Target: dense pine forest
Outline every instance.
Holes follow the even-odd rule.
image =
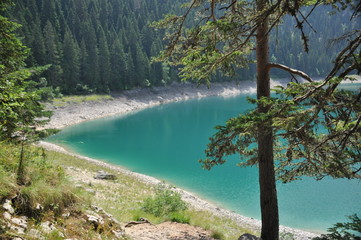
[[[27,62],[28,67],[49,65],[49,67],[43,74],[42,81],[46,80],[49,85],[65,94],[85,94],[94,92],[106,93],[139,87],[155,86],[168,84],[174,81],[179,81],[176,69],[164,63],[152,63],[151,58],[157,55],[163,47],[163,33],[157,31],[148,25],[154,21],[158,20],[168,13],[182,11],[180,6],[185,0],[149,0],[145,1],[135,0],[28,0],[15,0],[15,5],[8,12],[8,18],[23,25],[18,33],[25,45],[31,49]],[[311,52],[307,54],[302,47],[300,34],[295,28],[295,23],[288,19],[272,33],[276,43],[271,49],[271,55],[273,60],[302,70],[315,77],[322,76],[329,70],[331,65],[330,61],[339,49],[328,41],[346,32],[356,28],[356,21],[350,22],[351,13],[344,12],[336,14],[327,14],[328,10],[324,7],[319,7],[313,15],[308,27]],[[237,80],[250,80],[256,77],[252,65],[250,69],[240,70]],[[217,81],[229,80],[218,75],[213,78]],[[274,77],[283,77],[287,76],[274,71]]]

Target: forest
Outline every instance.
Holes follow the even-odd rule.
[[[134,0],[79,0],[75,1],[65,0],[16,0],[14,6],[8,10],[7,14],[10,19],[22,25],[18,32],[18,36],[22,38],[24,45],[30,48],[30,54],[26,61],[28,67],[47,66],[48,68],[37,81],[44,81],[55,90],[64,94],[74,94],[107,93],[130,89],[136,87],[145,87],[165,85],[175,81],[180,81],[175,67],[170,66],[166,63],[152,62],[152,57],[157,56],[164,46],[163,33],[150,27],[151,23],[162,18],[169,13],[180,13],[185,10],[179,7],[185,0],[168,1],[164,0],[150,0],[146,1]],[[295,28],[295,22],[290,18],[285,18],[282,24],[273,31],[271,36],[274,40],[270,50],[271,61],[279,62],[304,71],[314,77],[322,77],[331,69],[330,59],[334,58],[339,49],[338,44],[332,44],[331,40],[335,37],[352,29],[356,29],[360,25],[357,21],[349,22],[352,12],[344,11],[332,14],[332,8],[324,6],[316,8],[309,20],[309,24],[305,28],[309,36],[311,52],[306,53],[303,48],[300,34]],[[254,64],[248,69],[240,69],[235,80],[255,80]],[[217,74],[213,77],[213,81],[226,81],[230,79]],[[290,76],[281,72],[273,71],[273,77],[286,77]]]

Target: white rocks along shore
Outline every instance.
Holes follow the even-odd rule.
[[[194,84],[189,83],[179,84],[180,83],[165,87],[159,87],[144,89],[129,90],[115,96],[110,100],[90,101],[79,103],[72,103],[59,107],[49,105],[48,109],[54,111],[50,122],[44,127],[49,128],[55,128],[59,129],[85,121],[116,115],[123,115],[161,104],[197,98],[212,96],[234,96],[243,93],[255,93],[255,83],[250,81],[237,83],[213,84],[209,87],[202,85],[198,87]],[[234,212],[219,207],[213,204],[199,198],[193,194],[180,189],[175,189],[180,192],[184,200],[196,209],[200,209],[209,211],[219,216],[232,219],[242,226],[256,231],[260,231],[261,223],[259,220],[242,216]],[[45,142],[41,142],[38,144],[48,149],[77,156],[83,159],[114,170],[121,172],[125,174],[134,176],[141,180],[150,184],[159,184],[160,180],[145,175],[132,172],[121,167],[72,153],[59,146]],[[281,226],[279,231],[284,232],[291,233],[295,239],[310,239],[318,235],[313,233]]]

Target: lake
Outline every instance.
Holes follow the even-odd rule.
[[[215,132],[214,126],[222,124],[229,118],[237,115],[252,107],[246,100],[246,95],[241,95],[234,97],[212,97],[168,104],[155,107],[121,117],[115,117],[85,122],[65,129],[59,133],[49,138],[48,141],[64,146],[76,153],[122,166],[132,171],[152,176],[189,191],[224,208],[234,211],[245,216],[260,219],[258,172],[257,167],[245,168],[237,167],[237,157],[232,158],[224,165],[215,167],[210,171],[203,170],[197,160],[204,158],[204,150],[208,142],[208,138]],[[361,214],[361,184],[359,180],[335,180],[328,178],[318,182],[307,177],[302,180],[286,184],[278,183],[279,207],[281,224],[290,227],[317,232],[324,231],[335,223],[345,221],[347,216],[356,213]]]

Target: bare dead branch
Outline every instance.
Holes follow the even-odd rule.
[[[281,69],[290,73],[295,74],[299,76],[300,76],[306,80],[310,82],[313,82],[312,78],[305,73],[299,70],[291,68],[287,66],[281,64],[273,63],[269,63],[268,65],[269,69],[274,68],[276,68]]]
[[[353,56],[355,51],[358,49],[361,44],[361,31],[359,31],[359,35],[356,38],[349,42],[348,46],[347,46],[340,52],[336,58],[334,67],[333,68],[323,82],[322,82],[317,86],[303,95],[296,98],[293,100],[296,102],[302,101],[306,99],[314,93],[319,89],[323,87],[333,78],[346,63],[346,62],[349,58],[349,57]],[[343,78],[354,69],[357,69],[358,65],[355,63],[347,68],[345,71],[339,74],[339,77]],[[337,85],[336,85],[332,87],[331,86],[332,90],[327,92],[330,93],[335,89]]]
[[[221,8],[218,10],[230,10],[228,9],[232,8],[232,12],[235,12],[235,5],[237,2],[237,0],[232,0],[232,2],[227,6]]]
[[[303,20],[302,22],[304,22],[311,28],[313,32],[317,32],[316,31],[313,27],[309,22],[307,18],[307,17],[304,16],[301,11],[298,11],[298,12],[301,16]]]
[[[180,24],[178,28],[178,30],[175,34],[175,35],[172,40],[167,49],[168,53],[168,55],[171,55],[177,42],[178,42],[181,35],[182,30],[186,19],[190,12],[193,8],[197,1],[198,0],[193,0],[192,4],[191,5],[187,10],[186,13],[181,17],[183,18],[181,23]]]
[[[346,135],[342,140],[340,144],[342,144],[341,146],[341,150],[343,150],[346,146],[348,138],[352,135],[351,134],[355,132],[358,128],[360,124],[361,120],[361,114],[358,118],[358,119],[355,125]]]
[[[211,7],[211,14],[210,18],[214,19],[213,20],[213,21],[217,21],[215,15],[215,1],[217,0],[212,0]]]

